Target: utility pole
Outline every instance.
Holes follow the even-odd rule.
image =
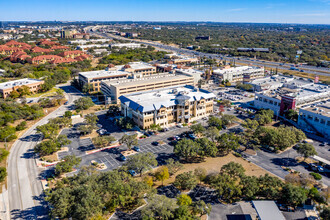
[[[7,138],[8,138],[14,134],[10,134],[10,135],[4,138],[5,142],[4,146],[5,144],[5,148],[7,151],[7,141],[6,143]]]

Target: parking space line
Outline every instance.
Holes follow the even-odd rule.
[[[150,152],[155,153],[155,150],[153,149],[154,148],[148,145],[145,145],[145,146],[149,151]]]
[[[102,157],[112,166],[114,166],[106,157]]]
[[[110,158],[114,161],[116,165],[120,165],[120,164],[119,161],[118,163],[116,159],[111,156],[113,155],[109,155]]]

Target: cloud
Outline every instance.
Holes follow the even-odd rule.
[[[231,12],[236,12],[246,10],[246,8],[232,8],[234,9],[229,9],[226,11]]]

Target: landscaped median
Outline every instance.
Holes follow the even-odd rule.
[[[120,146],[119,142],[117,142],[112,145],[105,147],[92,150],[86,151],[86,153],[87,155],[99,152],[104,150],[109,149],[116,147],[119,147]]]

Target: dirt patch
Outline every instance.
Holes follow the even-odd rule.
[[[230,162],[235,162],[240,164],[244,167],[245,171],[245,174],[249,176],[257,176],[268,174],[272,176],[274,176],[274,175],[256,165],[245,160],[243,158],[237,157],[232,154],[228,154],[227,156],[222,157],[210,158],[206,158],[204,162],[198,163],[183,164],[183,169],[181,170],[164,182],[164,185],[167,185],[175,181],[175,176],[181,173],[186,172],[193,171],[197,168],[199,167],[204,168],[207,170],[208,174],[215,173],[219,173],[222,166]],[[161,181],[155,183],[156,187],[161,185]]]
[[[81,135],[80,139],[92,138],[90,139],[97,137],[99,137],[99,134],[95,131],[97,130],[93,130],[92,133],[82,136]]]

